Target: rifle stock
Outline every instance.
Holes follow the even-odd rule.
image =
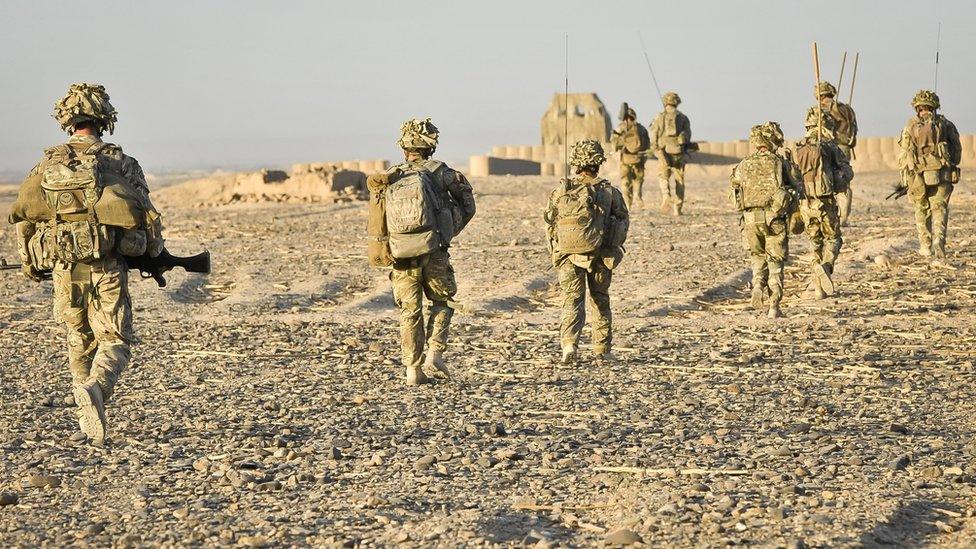
[[[183,257],[173,255],[165,249],[156,257],[151,257],[147,254],[136,257],[125,256],[124,259],[130,270],[138,270],[143,278],[153,278],[160,288],[165,287],[167,282],[163,275],[174,268],[178,267],[192,273],[210,274],[211,270],[211,257],[208,250],[196,255]]]

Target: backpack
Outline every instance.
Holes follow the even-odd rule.
[[[103,257],[108,237],[101,228],[96,215],[95,206],[101,195],[103,185],[100,180],[97,153],[109,144],[98,142],[82,153],[78,153],[68,145],[61,145],[48,150],[49,159],[43,170],[41,188],[48,205],[54,214],[50,229],[50,236],[54,257],[62,262],[75,263]]]
[[[783,188],[783,160],[776,155],[769,153],[752,155],[742,160],[736,169],[735,181],[739,190],[737,197],[737,206],[740,211],[757,208],[770,208],[774,206],[774,200]]]
[[[647,129],[642,125],[635,122],[631,128],[622,136],[622,142],[625,152],[632,154],[644,154],[650,147],[650,139]]]
[[[594,253],[602,247],[611,205],[612,195],[608,193],[599,193],[595,186],[567,180],[554,193],[553,200],[556,211],[554,233],[555,237],[554,250],[566,254],[587,254]]]
[[[384,191],[386,224],[389,235],[390,252],[394,258],[403,259],[418,257],[439,249],[444,243],[439,230],[441,205],[431,171],[425,166],[420,169],[409,168],[400,172],[400,176],[388,185]]]
[[[798,145],[796,150],[795,161],[801,173],[805,196],[809,198],[816,198],[833,195],[837,190],[833,177],[834,168],[829,161],[824,143],[817,141],[807,141]]]

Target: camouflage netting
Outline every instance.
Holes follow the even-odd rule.
[[[752,127],[749,134],[749,143],[756,148],[763,147],[771,151],[776,149],[775,141],[770,129],[767,125],[763,124],[764,125],[757,125]]]
[[[396,143],[403,149],[417,149],[435,151],[438,144],[439,136],[439,130],[431,122],[429,117],[425,119],[411,119],[406,121],[401,125],[400,132],[400,137]]]
[[[114,132],[114,125],[117,120],[117,112],[110,102],[104,86],[98,84],[82,83],[77,83],[71,85],[66,95],[55,104],[55,110],[53,116],[59,123],[62,129],[71,133],[78,124],[85,121],[92,121],[96,123],[106,132],[110,134]]]
[[[604,151],[600,143],[594,140],[588,139],[577,142],[574,146],[570,158],[570,164],[575,167],[582,167],[599,166],[606,162]]]
[[[913,98],[912,105],[915,109],[921,106],[926,106],[932,109],[936,109],[940,108],[940,100],[938,96],[935,92],[928,90],[919,90]]]
[[[837,92],[836,88],[830,82],[820,81],[818,88],[818,92],[820,96],[836,96]]]

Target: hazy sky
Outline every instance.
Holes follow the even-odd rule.
[[[152,171],[164,168],[282,166],[304,161],[397,157],[395,140],[403,118],[431,116],[443,133],[439,156],[460,162],[497,144],[539,144],[539,121],[554,93],[564,85],[564,34],[570,37],[570,91],[596,91],[614,116],[621,101],[629,101],[646,123],[658,106],[637,38],[641,31],[661,87],[679,91],[696,140],[744,139],[751,125],[771,119],[780,121],[790,135],[796,135],[812,98],[811,41],[818,40],[825,78],[836,82],[843,50],[862,52],[854,101],[863,135],[894,135],[912,112],[908,103],[916,89],[933,86],[937,21],[942,20],[939,90],[945,112],[965,134],[976,129],[976,37],[976,1],[944,1],[762,0],[630,1],[348,1],[29,1],[1,0],[0,7],[0,118],[7,126],[0,136],[0,170],[27,171],[44,148],[62,139],[51,109],[72,81],[105,83],[120,117],[114,140]]]

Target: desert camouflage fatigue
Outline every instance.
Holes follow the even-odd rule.
[[[132,308],[127,286],[128,280],[127,266],[117,257],[110,257],[87,264],[83,263],[65,267],[56,267],[53,273],[55,319],[66,327],[70,371],[73,383],[80,384],[91,378],[99,383],[105,402],[109,400],[120,375],[128,365],[131,355],[130,347],[134,339],[132,324]]]
[[[834,197],[827,196],[819,198],[805,198],[800,201],[800,211],[806,225],[806,232],[811,244],[814,257],[814,263],[823,265],[830,275],[833,271],[833,266],[839,254],[843,242],[837,203]]]
[[[657,152],[659,185],[663,199],[671,199],[672,195],[670,187],[670,181],[673,175],[674,181],[674,191],[672,204],[680,207],[683,203],[685,195],[685,170],[686,162],[683,154],[672,154]]]
[[[568,258],[558,266],[559,283],[563,296],[560,330],[560,341],[563,348],[577,345],[581,335],[585,321],[585,302],[588,289],[592,330],[593,352],[598,356],[610,351],[612,340],[612,316],[609,292],[613,272],[606,267],[602,259],[592,259],[589,269],[578,265]]]
[[[785,262],[788,255],[788,233],[786,220],[781,217],[770,220],[771,211],[766,210],[743,211],[742,236],[744,247],[749,254],[752,271],[752,287],[761,293],[763,288],[768,288],[771,303],[778,306],[783,296]]]
[[[846,224],[851,212],[851,206],[853,194],[851,181],[846,187],[844,191],[836,194],[835,197],[837,202],[839,218],[842,225]],[[849,163],[852,159],[852,147],[838,143],[838,147]]]
[[[625,204],[629,210],[635,200],[641,208],[643,205],[643,194],[642,190],[645,174],[645,163],[646,157],[639,162],[633,163],[627,163],[621,162],[620,166],[621,190]]]
[[[429,349],[442,351],[446,349],[451,319],[454,311],[449,304],[453,299],[457,291],[455,276],[448,251],[438,250],[414,260],[408,260],[405,266],[395,265],[390,275],[395,303],[400,310],[401,356],[403,365],[420,367],[424,360],[425,341]],[[422,309],[424,296],[429,302],[426,329]]]
[[[914,206],[915,219],[920,249],[931,250],[934,246],[936,255],[943,257],[945,253],[945,245],[949,213],[949,200],[953,191],[953,184],[945,181],[940,181],[939,172],[934,171],[920,172],[909,182],[908,193]]]

